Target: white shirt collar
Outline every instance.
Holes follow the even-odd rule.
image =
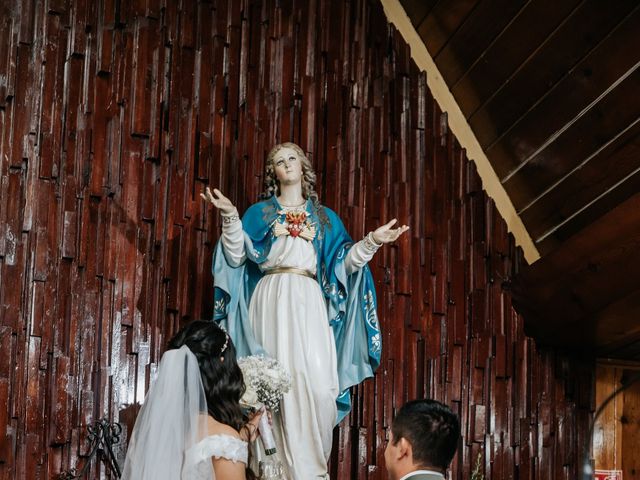
[[[443,480],[445,479],[444,475],[443,475],[439,472],[428,470],[417,470],[409,473],[401,478],[399,479],[401,480],[405,480],[409,478],[410,476],[418,474],[427,474],[436,475],[440,476]]]

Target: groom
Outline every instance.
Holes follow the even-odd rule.
[[[437,401],[424,399],[409,402],[400,409],[393,421],[391,428],[391,436],[385,452],[385,463],[391,480],[444,480],[446,471],[455,453],[460,437],[460,425],[457,416],[445,405]]]

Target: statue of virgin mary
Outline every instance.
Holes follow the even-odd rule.
[[[284,143],[274,147],[268,155],[266,163],[264,200],[250,206],[241,218],[232,202],[218,190],[207,190],[202,196],[222,212],[222,236],[216,247],[213,260],[214,290],[214,319],[226,328],[236,347],[239,357],[260,354],[277,359],[292,376],[292,388],[284,397],[279,414],[274,415],[273,425],[278,451],[282,454],[288,478],[299,480],[328,477],[327,464],[331,450],[333,429],[351,409],[349,388],[372,376],[381,359],[381,335],[376,308],[376,296],[373,279],[367,264],[379,247],[396,240],[408,227],[393,228],[395,219],[370,233],[360,241],[354,244],[337,214],[320,203],[314,189],[316,177],[310,162],[300,147],[292,143]]]

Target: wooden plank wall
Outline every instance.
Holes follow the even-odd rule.
[[[168,337],[184,322],[212,315],[210,257],[221,223],[203,207],[198,195],[206,185],[219,186],[244,210],[260,192],[264,155],[275,142],[292,139],[308,150],[319,175],[319,191],[324,203],[338,211],[355,239],[395,215],[412,229],[397,246],[383,249],[371,263],[377,283],[385,342],[383,364],[374,380],[357,387],[354,411],[337,431],[331,471],[336,479],[384,479],[383,449],[393,412],[408,399],[427,395],[447,402],[461,415],[464,436],[451,478],[468,479],[477,459],[486,478],[574,479],[593,404],[593,366],[552,351],[538,351],[511,306],[509,280],[523,262],[492,202],[482,192],[479,177],[452,135],[398,33],[388,25],[381,6],[373,0],[249,0],[177,1],[155,0],[1,0],[0,9],[0,406],[0,479],[44,479],[79,464],[87,450],[85,426],[101,417],[122,422],[128,432]],[[90,478],[110,478],[102,466],[94,466]]]
[[[596,371],[596,405],[599,406],[617,390],[626,385],[630,385],[614,397],[600,415],[594,426],[593,452],[595,468],[602,470],[622,470],[622,479],[635,479],[640,478],[640,458],[638,454],[638,445],[640,445],[640,383],[627,383],[640,373],[640,365],[636,364],[621,364],[616,366],[606,365],[598,365]]]

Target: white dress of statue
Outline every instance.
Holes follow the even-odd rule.
[[[288,478],[298,480],[328,478],[327,465],[331,450],[333,430],[337,416],[336,399],[339,393],[335,341],[327,316],[326,301],[319,284],[315,279],[317,256],[313,243],[299,236],[282,235],[274,241],[266,261],[260,265],[261,271],[280,269],[283,273],[264,275],[255,288],[249,306],[249,317],[255,338],[270,356],[277,359],[292,376],[292,389],[284,396],[280,413],[273,416],[273,428],[278,449],[282,454]],[[273,157],[273,168],[278,181],[278,204],[283,211],[296,213],[304,210],[308,204],[302,193],[303,169],[308,161],[297,146],[281,146]],[[215,188],[212,194],[207,188],[206,199],[220,209],[223,216],[222,241],[228,263],[242,265],[246,257],[242,225],[235,206]],[[373,231],[373,237],[356,243],[348,250],[345,264],[347,275],[364,266],[382,244],[396,240],[408,227],[392,228],[394,220]],[[254,456],[260,457],[261,453],[257,448]]]

